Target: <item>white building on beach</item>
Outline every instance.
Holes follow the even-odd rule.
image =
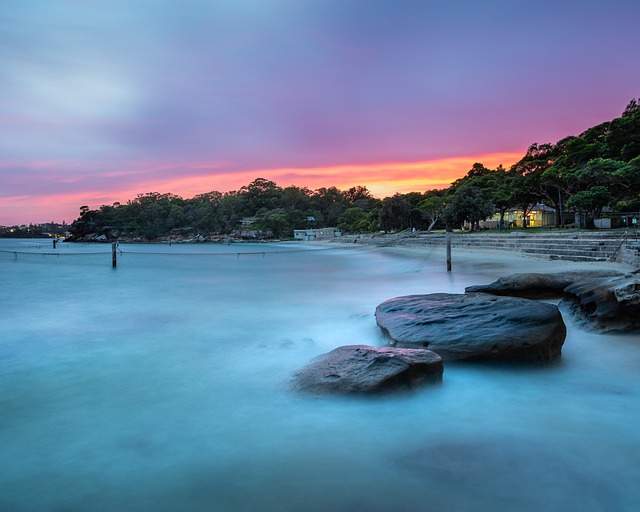
[[[341,232],[334,227],[326,227],[328,228],[308,229],[298,230],[294,230],[294,239],[299,240],[305,241],[322,240],[326,240],[341,236]]]

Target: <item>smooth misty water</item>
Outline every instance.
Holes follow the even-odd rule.
[[[407,394],[372,398],[315,398],[293,394],[286,386],[291,373],[315,356],[343,344],[385,344],[372,316],[376,305],[389,298],[413,293],[462,292],[465,286],[488,282],[506,272],[506,264],[454,263],[454,272],[448,275],[441,260],[408,257],[347,246],[325,251],[311,245],[123,245],[117,270],[110,267],[110,246],[63,244],[56,250],[60,256],[0,253],[0,508],[1,512],[206,511],[569,511],[634,511],[640,509],[640,335],[595,335],[580,330],[569,321],[562,363],[539,369],[448,363],[442,385]],[[22,251],[53,253],[47,242],[2,240],[0,250],[20,246]]]

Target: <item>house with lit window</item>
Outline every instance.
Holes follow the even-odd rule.
[[[526,217],[523,218],[523,210],[520,208],[514,208],[507,210],[504,216],[504,228],[523,227],[523,222],[525,227],[546,227],[555,225],[555,209],[543,204],[535,204],[529,211]],[[481,229],[498,229],[500,218],[500,214],[496,213],[492,218],[480,223]]]

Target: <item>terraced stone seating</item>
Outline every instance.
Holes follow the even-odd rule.
[[[523,253],[533,257],[574,261],[606,261],[612,259],[618,252],[622,244],[623,233],[619,232],[592,231],[578,232],[525,233],[519,231],[500,234],[466,233],[462,234],[456,233],[451,236],[453,249],[471,249],[494,250]],[[411,233],[404,232],[395,234],[360,239],[363,244],[386,246],[398,244],[409,246],[442,247],[446,245],[446,236],[441,234]],[[632,231],[624,242],[631,246],[639,235]]]

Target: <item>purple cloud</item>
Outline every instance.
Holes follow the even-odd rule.
[[[45,190],[86,190],[138,184],[142,162],[148,162],[144,183],[193,172],[203,161],[223,163],[217,172],[292,167],[318,167],[434,159],[525,150],[532,142],[552,142],[619,115],[629,100],[639,95],[640,67],[634,65],[640,34],[636,27],[640,4],[627,0],[571,2],[456,1],[452,2],[369,0],[176,1],[72,0],[23,2],[8,0],[0,14],[0,85],[0,216],[3,195],[40,195]],[[108,175],[109,169],[118,170],[118,180]],[[47,161],[47,172],[38,164]]]

